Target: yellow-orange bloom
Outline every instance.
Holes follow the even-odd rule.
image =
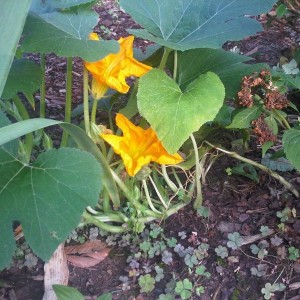
[[[139,77],[143,75],[147,72],[152,69],[150,66],[141,63],[134,59],[133,54],[133,43],[134,39],[133,35],[128,37],[119,39],[120,51],[116,54],[110,54],[104,58],[98,61],[94,62],[85,62],[85,66],[90,73],[91,73],[93,77],[92,86],[92,91],[93,95],[97,98],[103,96],[103,91],[105,91],[109,88],[116,90],[121,93],[127,93],[130,88],[126,82],[126,77],[133,76]],[[93,33],[88,37],[93,40],[99,40],[97,34]]]
[[[178,154],[170,155],[163,146],[161,142],[152,128],[144,129],[131,123],[123,114],[117,114],[116,119],[116,124],[123,131],[123,136],[118,136],[110,134],[101,134],[101,137],[112,146],[115,152],[120,155],[123,161],[127,172],[130,176],[134,176],[142,167],[148,164],[152,161],[161,164],[178,164],[184,159]]]

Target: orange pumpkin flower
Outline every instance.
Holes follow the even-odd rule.
[[[148,164],[152,161],[161,164],[178,164],[184,159],[178,154],[170,155],[163,146],[161,142],[152,128],[144,129],[131,123],[123,114],[117,114],[116,119],[116,124],[123,131],[123,136],[118,136],[110,134],[101,134],[101,137],[112,146],[115,152],[120,155],[123,161],[127,172],[130,176],[134,176],[142,167]]]
[[[130,87],[126,82],[126,77],[133,76],[140,77],[153,68],[149,66],[141,63],[133,58],[133,45],[134,37],[132,36],[119,39],[120,51],[116,54],[110,54],[101,60],[94,62],[84,62],[85,66],[92,75],[93,76],[92,85],[92,93],[95,99],[100,99],[104,95],[108,88],[114,89],[121,93],[127,93]],[[92,33],[89,37],[93,40],[99,40],[97,33]]]

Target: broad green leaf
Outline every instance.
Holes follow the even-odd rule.
[[[217,75],[211,72],[201,75],[188,85],[183,92],[176,83],[162,71],[154,69],[141,77],[139,83],[139,88],[137,96],[138,100],[138,107],[141,114],[150,124],[156,132],[159,138],[169,153],[175,153],[194,131],[198,130],[203,124],[214,119],[223,104],[225,93],[224,87]]]
[[[14,96],[19,92],[23,92],[26,93],[31,94],[35,92],[39,89],[42,79],[42,73],[40,67],[35,63],[29,60],[25,59],[21,59],[19,60],[15,60],[12,65],[1,97],[5,99],[10,99]]]
[[[22,121],[0,128],[0,146],[11,141],[29,133],[49,126],[58,125],[68,132],[80,149],[89,152],[94,155],[101,165],[103,170],[103,176],[102,181],[105,188],[110,196],[115,208],[118,208],[120,205],[120,201],[118,192],[109,167],[103,155],[99,149],[91,139],[87,135],[82,129],[75,125],[58,121],[40,118],[35,119],[31,119]]]
[[[263,29],[259,22],[247,16],[254,16],[270,10],[277,0],[241,0],[237,1],[229,0],[170,0],[166,1],[148,0],[120,0],[120,5],[138,23],[145,29],[141,30],[130,30],[130,32],[140,37],[150,40],[167,47],[178,50],[185,50],[197,48],[220,48],[227,40],[239,40],[244,37],[249,36]]]
[[[32,0],[32,4],[30,8],[30,10],[39,14],[40,13],[46,13],[55,11],[57,9],[64,9],[77,8],[83,5],[91,5],[98,1],[94,0],[45,0]]]
[[[18,152],[18,142],[17,140],[13,140],[9,142],[2,146],[5,150],[14,156],[16,156]],[[10,121],[7,117],[0,109],[0,128],[8,125],[12,123]],[[0,148],[1,150],[1,145]]]
[[[274,171],[279,171],[283,172],[292,171],[294,168],[291,164],[286,158],[282,157],[276,159],[272,159],[270,154],[268,153],[262,158],[261,163],[270,169]]]
[[[85,299],[83,295],[75,288],[67,286],[55,284],[53,285],[52,286],[54,291],[56,295],[58,300],[83,300]]]
[[[26,165],[16,159],[5,150],[0,150],[0,167],[1,171],[0,182],[0,235],[1,239],[0,248],[0,268],[6,267],[9,262],[8,256],[13,254],[15,243],[12,231],[12,225],[15,220],[21,223],[25,238],[34,252],[44,260],[48,260],[59,244],[63,242],[71,231],[79,223],[81,214],[86,206],[96,204],[102,187],[101,179],[102,175],[101,166],[91,154],[77,149],[62,148],[58,150],[53,149],[41,154],[32,165]]]
[[[243,176],[248,178],[258,183],[259,183],[259,177],[254,167],[251,165],[247,163],[241,163],[236,166],[232,167],[231,170],[232,174]]]
[[[252,58],[225,51],[221,49],[195,49],[178,53],[178,72],[177,81],[181,88],[183,89],[192,81],[200,75],[210,71],[216,73],[222,81],[225,87],[226,97],[231,98],[235,97],[237,93],[241,88],[241,81],[243,76],[247,75],[259,70],[268,68],[268,66],[264,64],[256,64],[252,65],[244,63],[246,62],[252,59]]]
[[[64,56],[68,57],[77,56],[81,57],[87,61],[96,61],[111,53],[115,53],[119,51],[119,45],[117,41],[98,41],[88,40],[88,36],[98,21],[98,15],[96,12],[87,10],[80,10],[76,13],[72,11],[62,12],[56,12],[37,15],[33,13],[29,13],[24,29],[24,33],[26,37],[22,45],[23,52],[35,52],[46,53],[53,52],[59,56]]]
[[[262,107],[253,105],[251,108],[242,108],[236,109],[233,113],[233,117],[232,122],[231,124],[227,126],[227,128],[231,128],[238,129],[248,128],[251,126],[251,122],[257,118],[258,118],[262,111]]]
[[[299,154],[300,144],[300,130],[294,129],[289,129],[284,132],[283,139],[284,152],[285,152],[287,158],[295,168],[299,171],[300,171],[300,158]]]
[[[225,104],[221,107],[221,108],[216,116],[213,121],[219,126],[224,127],[225,127],[231,123],[231,119],[234,108]]]
[[[0,41],[0,97],[4,87],[15,53],[23,28],[26,18],[31,2],[31,0],[11,0],[7,1],[1,1],[0,20],[0,29],[1,27]]]

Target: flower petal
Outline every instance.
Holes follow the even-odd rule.
[[[118,136],[110,134],[102,134],[101,137],[112,146],[115,152],[120,155],[124,163],[127,172],[130,176],[134,176],[142,167],[148,164],[152,161],[161,164],[175,164],[179,163],[184,159],[177,153],[173,155],[169,154],[163,146],[161,142],[152,128],[144,129],[131,123],[123,114],[117,114],[116,119],[117,126],[122,130],[123,136]]]
[[[126,82],[126,77],[133,76],[140,77],[153,68],[140,62],[133,58],[133,43],[134,39],[133,35],[128,37],[119,39],[120,51],[116,54],[110,54],[104,58],[96,62],[85,62],[85,66],[89,71],[92,75],[95,80],[100,84],[105,85],[110,88],[114,89],[121,93],[127,93],[130,87]],[[97,34],[90,34],[90,39],[95,40],[99,39]]]

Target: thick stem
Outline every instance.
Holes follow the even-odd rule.
[[[166,47],[164,47],[164,52],[159,66],[158,69],[163,70],[164,70],[165,66],[166,66],[167,60],[169,56],[169,54],[174,50]]]
[[[17,94],[12,99],[23,121],[24,120],[30,119],[30,117],[27,110],[25,106]],[[32,133],[28,133],[25,137],[24,146],[25,144],[26,154],[26,158],[27,162],[29,162],[33,145],[33,135]]]
[[[86,211],[85,210],[82,216],[84,218],[84,222],[87,224],[92,224],[106,231],[114,233],[122,233],[127,231],[128,230],[124,227],[120,226],[116,226],[107,224],[102,221],[101,222],[101,217],[93,216],[91,215]]]
[[[215,146],[207,141],[204,142],[206,143],[212,147],[232,157],[252,165],[262,170],[271,176],[276,179],[288,189],[298,198],[299,198],[299,193],[294,186],[287,181],[281,176],[277,173],[271,170],[265,166],[258,163],[250,159],[244,158],[246,157],[241,156],[235,152],[228,151],[224,149]]]
[[[196,191],[196,198],[193,205],[194,209],[197,209],[202,206],[203,200],[202,190],[201,181],[201,167],[199,159],[198,149],[196,141],[193,135],[191,133],[190,138],[191,140],[193,145],[195,156],[195,173]]]
[[[176,83],[177,75],[178,69],[177,71],[178,65],[178,53],[176,49],[174,52],[174,66],[173,75],[173,79]]]
[[[170,189],[175,193],[177,193],[179,189],[178,188],[174,182],[170,179],[167,172],[166,167],[167,166],[163,165],[161,166],[163,177]]]
[[[146,198],[149,206],[153,211],[158,213],[161,214],[161,212],[156,209],[153,204],[151,199],[147,185],[146,180],[142,180],[142,182],[145,193]]]
[[[89,105],[88,86],[88,72],[86,68],[84,66],[83,69],[83,102],[84,114],[84,118],[85,130],[88,136],[92,136],[90,134],[90,124],[89,109]]]
[[[46,62],[45,58],[45,54],[41,54],[40,61],[40,65],[42,73],[42,80],[40,88],[40,116],[41,118],[45,118],[46,105],[45,101],[46,87],[45,72]]]
[[[72,98],[72,57],[68,57],[67,60],[66,82],[66,87],[65,106],[65,122],[70,123],[71,123],[71,118]],[[68,138],[68,133],[64,130],[62,138],[61,145],[63,147],[67,146]]]

